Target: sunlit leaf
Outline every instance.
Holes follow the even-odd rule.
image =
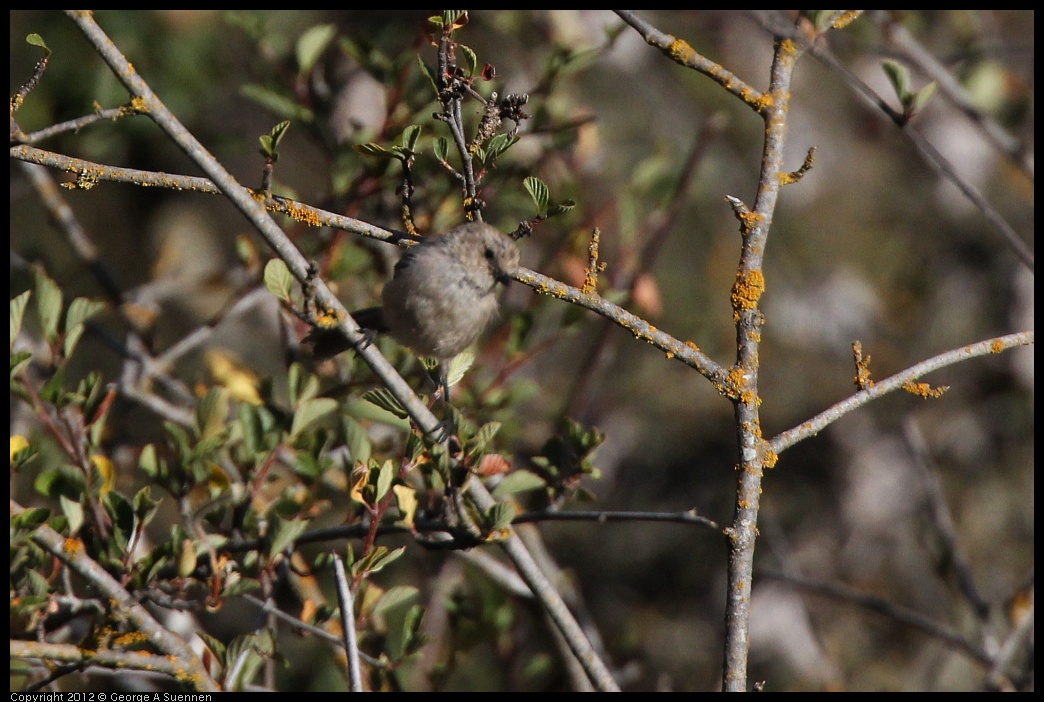
[[[35,275],[36,281],[36,301],[37,311],[44,335],[48,342],[53,343],[57,341],[59,321],[61,317],[62,301],[62,293],[57,284],[41,270],[37,270]]]
[[[300,403],[294,415],[290,434],[291,438],[295,437],[308,425],[336,409],[338,405],[337,399],[320,397],[311,399]]]
[[[278,258],[274,258],[267,263],[264,270],[264,280],[266,288],[279,299],[285,301],[289,302],[293,278],[291,273],[283,260]]]
[[[524,469],[520,469],[507,474],[497,485],[493,492],[494,496],[500,498],[519,493],[535,490],[540,490],[546,488],[546,483],[544,479],[537,475]]]
[[[367,392],[362,395],[362,399],[374,405],[391,413],[401,419],[406,419],[409,415],[398,400],[387,388],[381,388]]]
[[[525,179],[523,184],[535,204],[538,213],[543,213],[546,209],[550,198],[550,194],[546,185],[538,178],[531,176]]]
[[[296,45],[296,54],[299,73],[303,75],[309,73],[328,46],[336,34],[336,26],[332,24],[323,24],[311,27],[302,34]]]
[[[12,347],[20,331],[25,310],[32,292],[27,290],[12,299],[10,303],[10,345]]]

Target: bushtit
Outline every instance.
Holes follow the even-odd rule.
[[[434,357],[443,365],[475,342],[498,310],[496,295],[498,284],[507,284],[518,269],[519,252],[511,238],[484,222],[471,222],[457,226],[445,234],[429,236],[407,249],[395,266],[393,278],[385,285],[382,294],[383,306],[361,310],[351,315],[364,329],[388,333],[399,342],[420,355]],[[309,337],[314,343],[316,357],[329,357],[349,348],[343,337],[321,338],[314,329]]]

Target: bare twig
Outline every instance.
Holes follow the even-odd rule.
[[[989,339],[948,351],[920,362],[888,378],[875,382],[873,387],[860,391],[795,427],[779,434],[768,442],[768,448],[777,454],[801,440],[818,433],[842,416],[875,399],[901,388],[906,384],[932,371],[972,358],[998,353],[1007,349],[1034,343],[1034,331],[1030,330]]]
[[[341,612],[341,621],[344,634],[344,644],[347,654],[350,689],[354,692],[359,692],[363,691],[357,635],[354,611],[354,602],[351,590],[342,560],[338,554],[333,554],[337,587],[338,600]]]
[[[759,574],[807,591],[827,596],[840,601],[856,605],[923,632],[946,643],[953,648],[960,651],[982,665],[989,666],[994,662],[987,652],[962,637],[959,632],[920,613],[890,602],[880,597],[863,592],[843,584],[825,582],[768,569],[762,569]]]

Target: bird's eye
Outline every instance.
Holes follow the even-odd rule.
[[[494,253],[492,249],[490,248],[486,248],[484,254],[485,258],[488,260],[492,261],[494,258]]]

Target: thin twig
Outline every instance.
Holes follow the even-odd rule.
[[[344,644],[347,654],[350,689],[354,692],[359,692],[363,691],[354,609],[354,602],[344,565],[339,555],[335,553],[333,557],[335,571],[338,599],[341,612],[341,620],[344,633]]]
[[[1030,330],[985,340],[948,351],[920,362],[886,379],[874,382],[873,386],[858,392],[799,425],[781,433],[768,442],[768,448],[777,454],[805,438],[813,436],[844,415],[871,401],[896,390],[930,372],[971,358],[991,355],[1007,349],[1034,343],[1034,331]]]
[[[786,573],[768,568],[764,568],[759,571],[760,575],[806,591],[823,595],[876,612],[902,624],[921,631],[945,642],[953,648],[960,651],[984,666],[991,666],[994,662],[987,652],[962,637],[959,632],[920,613],[890,602],[881,597],[863,592],[844,584],[825,582]]]

